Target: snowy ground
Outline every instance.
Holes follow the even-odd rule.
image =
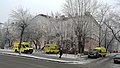
[[[59,59],[59,58],[56,59],[56,58],[46,58],[46,57],[42,57],[38,55],[36,56],[34,54],[22,54],[20,55],[18,53],[15,53],[13,50],[10,49],[0,49],[0,53],[4,54],[17,55],[17,56],[22,56],[22,57],[30,57],[30,58],[43,59],[43,60],[48,60],[48,61],[55,61],[55,62],[67,63],[67,64],[86,64],[86,63],[89,63],[92,62],[98,59],[86,59],[87,55],[81,56],[80,55],[73,55],[73,54],[63,54],[62,58],[64,58],[64,59]],[[58,57],[59,55],[58,54],[44,54],[44,53],[40,53],[46,55],[46,56],[50,56],[50,57]],[[70,60],[67,60],[65,58],[70,59]],[[75,59],[74,61],[73,59]],[[78,60],[76,60],[77,58]],[[72,59],[72,60],[71,60]]]

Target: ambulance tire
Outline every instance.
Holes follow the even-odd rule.
[[[16,48],[15,50],[16,54],[18,52]]]

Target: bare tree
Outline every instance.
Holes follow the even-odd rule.
[[[89,23],[90,25],[90,21],[92,16],[91,17],[90,13],[93,14],[95,13],[97,8],[98,8],[98,5],[97,0],[66,0],[66,2],[63,6],[63,10],[64,12],[68,17],[72,18],[73,22],[74,28],[75,33],[78,39],[78,43],[79,53],[83,53],[84,52],[85,40],[88,35],[90,35],[90,30],[92,30],[88,28],[90,28]]]
[[[40,14],[36,16],[31,20],[32,24],[28,27],[31,28],[30,32],[31,38],[30,38],[33,43],[34,43],[36,50],[38,45],[40,50],[41,46],[40,48],[42,41],[39,40],[43,37],[46,37],[47,35],[53,33],[49,30],[51,29],[50,26],[51,25],[53,24],[51,23],[50,25],[49,17],[48,16],[43,14]],[[51,27],[52,27],[53,26],[51,26]]]
[[[63,6],[63,13],[64,13],[69,16],[69,14],[73,16],[77,15],[75,14],[80,15],[84,15],[85,12],[91,12],[91,14],[92,14],[96,13],[96,9],[99,7],[99,3],[98,5],[97,0],[66,0],[66,2]]]
[[[29,10],[25,10],[22,8],[15,10],[12,11],[11,17],[14,23],[13,24],[17,27],[15,28],[21,31],[20,34],[20,38],[19,51],[21,47],[21,42],[23,41],[23,37],[25,29],[27,28],[30,23],[30,21],[32,18],[29,12],[27,11]]]
[[[8,21],[2,24],[2,36],[1,34],[2,38],[2,45],[3,49],[5,47],[11,47],[12,46],[12,42],[14,38],[15,37],[14,32],[12,29],[11,20],[9,19]],[[5,46],[6,45],[8,46]]]
[[[99,8],[97,14],[95,14],[95,17],[99,24],[100,24],[99,35],[99,46],[101,46],[101,44],[104,38],[106,39],[106,33],[108,32],[103,33],[105,34],[101,33],[105,30],[106,32],[108,28],[105,28],[104,24],[103,25],[104,20],[108,17],[106,16],[110,16],[109,15],[111,8],[108,4],[104,4],[106,5],[102,4]],[[104,30],[101,29],[103,29],[104,27]]]

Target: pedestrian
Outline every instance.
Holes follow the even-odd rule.
[[[63,50],[61,46],[59,49],[59,58],[61,58],[63,53]]]

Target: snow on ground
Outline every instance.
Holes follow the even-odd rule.
[[[0,49],[0,52],[4,51],[5,52],[15,52],[11,49]]]
[[[48,58],[37,56],[35,56],[31,54],[23,54],[19,55],[18,53],[14,53],[14,51],[10,49],[0,49],[0,52],[4,54],[16,55],[19,56],[28,57],[40,59],[52,61],[65,63],[74,64],[83,64],[91,62],[89,60],[79,61],[74,60],[73,62],[73,60],[69,60],[57,59]],[[63,56],[63,58],[76,59],[78,56],[70,54],[63,54],[62,58]],[[52,57],[53,56],[57,56],[58,58],[59,54],[44,54]]]
[[[32,55],[28,54],[23,54],[19,55],[18,53],[12,53],[6,52],[2,52],[3,54],[7,54],[20,56],[33,58],[46,60],[51,61],[59,62],[71,64],[84,64],[90,62],[88,61],[70,61],[58,59],[54,59],[42,57]]]
[[[67,58],[76,59],[86,57],[88,55],[81,56],[81,55],[69,54],[64,54],[63,53],[62,58]],[[0,52],[15,52],[11,49],[0,49]],[[59,54],[44,54],[43,52],[39,52],[42,53],[47,56],[52,56],[59,57]],[[35,52],[34,51],[34,53],[35,53]]]
[[[81,55],[69,54],[64,54],[63,53],[62,58],[69,58],[73,59],[84,58],[88,56],[86,55]],[[52,56],[59,57],[59,54],[44,54],[47,56]]]
[[[60,58],[56,59],[48,58],[37,56],[30,54],[23,54],[19,55],[18,53],[14,53],[14,51],[10,49],[0,49],[0,52],[4,54],[16,55],[19,56],[28,57],[40,59],[52,61],[65,63],[72,64],[84,64],[89,63],[98,59],[84,59],[88,56],[86,55],[82,55],[84,56],[79,55],[69,54],[63,54],[62,58],[66,59],[64,58],[73,59],[79,59],[77,60],[72,61],[74,60],[68,60],[58,59]],[[57,57],[60,55],[58,54],[46,54],[42,53],[41,51],[41,54],[45,54],[44,55],[54,57],[52,56]],[[110,55],[116,55],[114,54],[107,54]],[[34,51],[34,53],[35,53],[35,52]]]

